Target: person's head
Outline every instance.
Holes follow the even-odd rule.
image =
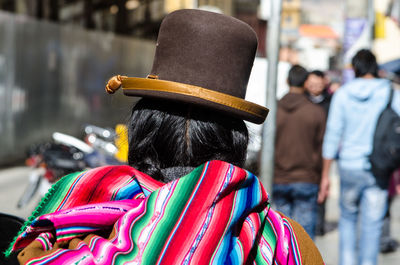
[[[130,165],[158,180],[166,182],[183,175],[169,174],[175,169],[196,167],[209,160],[222,160],[241,167],[245,162],[248,139],[248,132],[243,120],[259,124],[264,122],[268,112],[266,108],[245,100],[246,88],[257,47],[256,35],[249,25],[232,17],[199,10],[178,10],[167,15],[162,22],[158,36],[153,66],[147,78],[116,76],[109,81],[106,87],[107,92],[112,93],[122,85],[124,95],[143,97],[133,108],[128,127],[129,143],[128,161]]]
[[[302,88],[304,88],[304,85],[307,79],[309,74],[307,70],[303,67],[299,65],[293,65],[289,71],[288,76],[288,83],[289,87]]]
[[[166,182],[172,180],[162,174],[161,169],[176,167],[196,167],[210,160],[221,160],[242,167],[245,161],[248,141],[248,133],[247,128],[243,120],[227,116],[214,111],[191,106],[191,105],[162,100],[148,99],[142,99],[134,106],[128,126],[129,133],[129,150],[128,161],[130,165],[160,181]]]
[[[379,68],[376,59],[375,55],[369,50],[365,49],[361,49],[363,50],[358,51],[354,57],[352,59],[352,66],[354,70],[355,74],[355,77],[364,77],[368,75],[370,75],[374,77],[378,77],[378,72]]]
[[[306,90],[309,94],[313,96],[317,96],[321,94],[324,91],[325,87],[325,76],[323,72],[318,70],[313,70],[315,71],[310,72],[306,82],[305,85]]]

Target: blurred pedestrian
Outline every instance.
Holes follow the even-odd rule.
[[[327,196],[329,188],[329,175],[331,164],[338,154],[338,160],[340,179],[340,207],[341,211],[339,221],[340,247],[340,264],[350,265],[355,264],[376,264],[379,250],[379,244],[383,220],[387,209],[387,201],[388,191],[378,185],[375,177],[371,172],[368,157],[372,150],[372,141],[378,117],[387,104],[391,87],[389,80],[377,78],[378,66],[374,55],[370,50],[359,50],[352,60],[352,64],[356,78],[343,86],[334,94],[331,104],[323,147],[323,154],[324,160],[322,178],[322,184],[321,196]],[[400,91],[395,91],[392,106],[396,112],[400,114]],[[360,229],[356,226],[360,220]]]
[[[388,190],[388,204],[387,211],[384,218],[382,232],[380,240],[380,253],[388,253],[395,252],[399,246],[399,242],[392,236],[391,229],[391,206],[395,197],[396,196],[400,195],[400,168],[395,171],[392,175],[390,179]]]
[[[326,120],[326,115],[321,107],[310,102],[305,94],[305,89],[304,85],[309,73],[301,66],[295,65],[290,70],[288,75],[289,93],[284,96],[278,103],[276,136],[275,149],[275,172],[273,190],[273,198],[276,208],[300,223],[305,229],[312,239],[315,235],[315,228],[317,216],[317,201],[321,176],[322,162],[321,150]]]
[[[312,102],[320,106],[324,109],[326,116],[328,115],[330,103],[332,95],[328,91],[328,83],[325,76],[324,72],[319,70],[315,70],[310,72],[308,77],[306,83],[305,82],[306,93],[311,101]],[[316,228],[316,232],[315,230],[316,235],[324,235],[325,231],[325,211],[326,213],[325,205],[325,201],[318,203],[317,217]]]
[[[36,217],[24,234],[17,239],[14,248],[25,247],[18,256],[21,264],[29,260],[29,264],[226,264],[323,264],[322,258],[312,241],[298,224],[270,208],[267,194],[258,179],[251,173],[242,169],[246,156],[248,133],[244,120],[260,124],[265,120],[268,110],[244,99],[247,84],[256,51],[257,41],[254,31],[246,24],[229,16],[198,10],[178,10],[166,16],[161,25],[158,37],[155,57],[150,75],[146,78],[115,76],[107,83],[106,90],[111,94],[122,86],[125,95],[143,97],[133,108],[128,127],[129,148],[128,161],[130,166],[109,166],[67,176],[53,188],[35,213]]]
[[[310,72],[306,82],[305,84],[306,92],[309,98],[312,102],[321,106],[325,111],[328,115],[330,105],[331,97],[332,96],[328,91],[328,86],[324,72],[323,72],[319,70],[315,70],[311,72]]]

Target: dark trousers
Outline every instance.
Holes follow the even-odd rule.
[[[306,231],[313,240],[315,236],[315,230],[317,215],[317,200],[319,188],[319,184],[305,183],[292,183],[288,184],[274,184],[273,189],[273,204],[275,205],[275,209],[298,222]]]

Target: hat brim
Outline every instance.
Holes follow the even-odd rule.
[[[267,108],[240,98],[212,90],[196,86],[171,81],[156,79],[127,77],[122,79],[122,85],[123,93],[128,96],[147,97],[172,100],[182,102],[189,103],[210,109],[214,109],[223,112],[228,115],[229,115],[258,124],[264,123],[269,111]]]

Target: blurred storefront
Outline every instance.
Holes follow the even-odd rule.
[[[288,0],[282,2],[281,26],[282,31],[281,32],[281,42],[283,46],[287,46],[291,43],[297,40],[299,36],[299,30],[301,23],[301,0],[296,0],[286,1]]]
[[[400,0],[374,0],[356,1],[346,0],[346,12],[345,27],[343,43],[343,80],[345,82],[354,78],[354,74],[351,68],[351,59],[358,50],[365,48],[372,49],[377,58],[378,63],[381,64],[400,58],[400,28],[399,24],[400,10]]]
[[[260,0],[150,0],[117,0],[113,1],[105,0],[0,0],[0,9],[6,11],[25,15],[39,19],[47,20],[63,24],[72,24],[89,29],[115,32],[121,34],[152,39],[156,38],[159,26],[163,17],[174,10],[188,8],[200,8],[215,11],[234,16],[246,13],[250,10],[256,10]]]
[[[329,1],[299,0],[284,0],[282,8],[281,55],[281,59],[292,64],[298,63],[310,70],[318,69],[324,71],[340,68],[341,36],[341,31],[343,10],[337,7],[342,1]]]
[[[383,63],[394,60],[400,58],[400,0],[375,0],[374,8],[376,16],[375,19],[375,38],[373,44],[373,49],[377,56],[378,63]]]

